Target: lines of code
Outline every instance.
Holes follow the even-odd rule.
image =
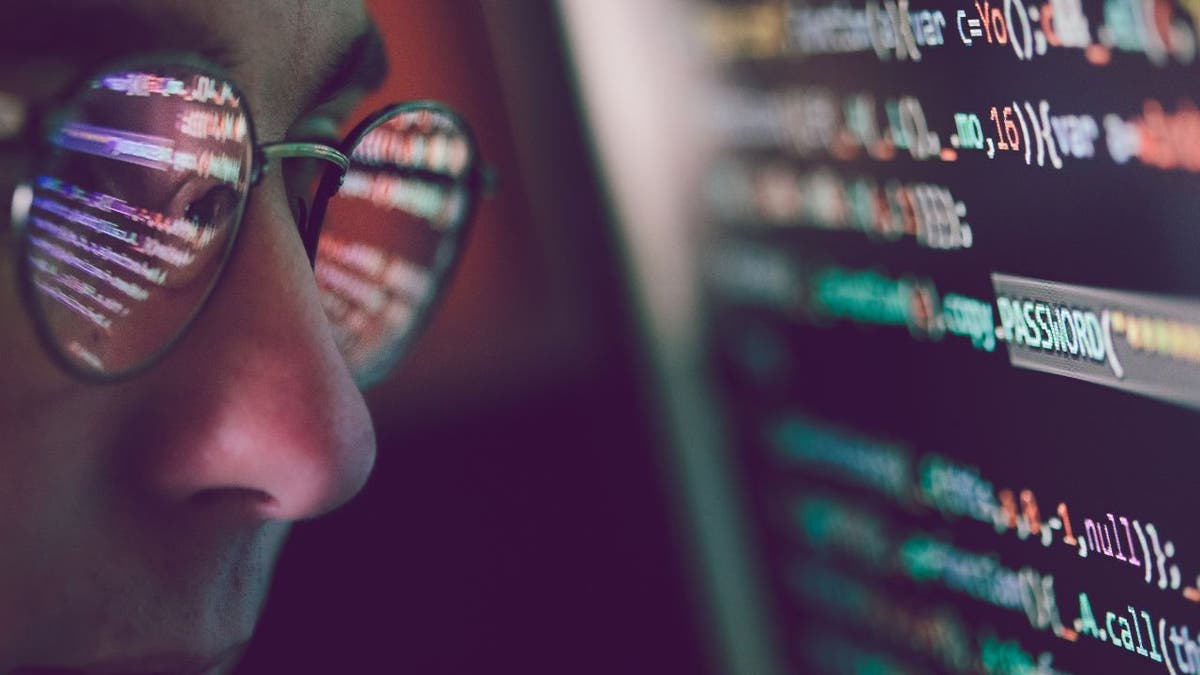
[[[725,55],[743,55],[758,58],[863,53],[884,61],[919,61],[936,50],[994,50],[1021,62],[1060,55],[1096,66],[1109,66],[1115,52],[1134,55],[1155,66],[1192,63],[1196,57],[1196,40],[1200,6],[1192,0],[1176,3],[1154,0],[1110,0],[1099,7],[1083,0],[991,0],[924,4],[910,0],[874,0],[864,3],[763,3],[752,8],[712,8],[704,18],[717,51]]]
[[[1121,166],[1132,164],[1167,170],[1200,171],[1200,110],[1191,98],[1179,98],[1166,103],[1153,97],[1126,103],[1120,109],[1077,110],[1051,99],[1000,98],[971,110],[961,106],[937,113],[915,96],[905,95],[879,100],[866,91],[839,96],[824,88],[800,88],[776,92],[729,92],[713,125],[720,134],[739,140],[744,148],[779,148],[800,157],[821,156],[844,163],[864,157],[879,162],[923,161],[960,162],[977,155],[993,160],[1059,170],[1076,162],[1105,162]]]
[[[993,276],[997,289],[993,298],[980,299],[957,293],[940,293],[932,279],[912,274],[890,276],[874,268],[854,269],[831,264],[819,264],[755,243],[720,249],[709,269],[711,287],[718,297],[742,304],[766,307],[790,319],[818,324],[838,319],[862,326],[905,326],[910,337],[936,341],[965,337],[976,350],[994,352],[998,343],[1006,344],[1012,364],[1135,391],[1200,408],[1200,302],[1078,287],[997,274]]]
[[[798,562],[791,579],[803,594],[814,595],[845,613],[846,594],[831,590],[854,582],[829,583],[830,563],[845,559],[879,577],[898,576],[919,586],[936,585],[987,604],[1024,615],[1032,628],[1048,632],[1066,643],[1089,639],[1121,648],[1160,664],[1169,672],[1193,672],[1198,654],[1191,627],[1176,617],[1156,616],[1132,606],[1101,611],[1095,608],[1086,590],[1073,590],[1064,596],[1052,576],[1030,566],[1006,567],[993,552],[967,550],[934,533],[933,529],[905,531],[889,522],[884,510],[864,507],[859,500],[833,491],[807,490],[789,504],[781,515],[789,536],[816,554],[822,563]],[[1081,559],[1077,564],[1119,564],[1135,570],[1138,581],[1191,602],[1200,602],[1196,586],[1184,584],[1175,544],[1152,523],[1111,513],[1073,521],[1068,503],[1060,501],[1049,513],[1043,513],[1033,490],[995,487],[976,468],[933,454],[919,455],[895,443],[863,437],[801,417],[787,417],[767,430],[768,439],[785,471],[799,467],[837,483],[874,490],[906,510],[930,511],[949,521],[959,518],[973,520],[999,537],[1010,537],[1044,549],[1064,547]],[[954,671],[971,673],[983,658],[979,655],[954,657]],[[930,648],[931,652],[966,649],[971,641],[963,639],[950,647]],[[961,621],[942,631],[962,631]],[[1185,609],[1178,614],[1195,619],[1196,613]]]
[[[699,186],[707,232],[702,280],[711,309],[712,362],[734,437],[732,465],[741,480],[773,638],[794,673],[1200,673],[1200,534],[1193,525],[1200,471],[1200,227],[1200,61],[1200,4],[1190,0],[711,0],[697,3],[696,32],[719,74],[706,109],[707,130],[721,142]]]

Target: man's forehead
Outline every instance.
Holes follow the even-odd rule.
[[[137,0],[120,2],[101,0],[47,0],[4,9],[5,20],[0,27],[0,50],[10,56],[43,57],[75,62],[88,69],[107,59],[145,52],[182,51],[197,53],[227,68],[250,98],[263,134],[281,133],[291,115],[319,91],[322,81],[353,42],[371,26],[360,0]]]

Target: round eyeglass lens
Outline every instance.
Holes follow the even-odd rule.
[[[100,377],[115,377],[148,365],[182,333],[209,295],[225,262],[244,208],[252,174],[253,134],[244,102],[231,83],[190,66],[146,64],[109,71],[92,79],[48,129],[51,153],[24,190],[23,245],[24,281],[41,329],[57,353],[75,370]]]
[[[457,117],[436,107],[400,106],[377,118],[350,148],[351,165],[340,188],[328,205],[318,247],[315,271],[325,310],[332,324],[335,339],[355,378],[364,385],[382,377],[397,359],[430,305],[455,255],[460,234],[470,214],[473,196],[470,177],[474,161],[474,146],[469,133]]]

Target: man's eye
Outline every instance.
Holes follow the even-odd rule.
[[[222,184],[213,187],[200,197],[189,204],[185,212],[185,217],[198,225],[205,226],[224,226],[235,212],[238,205],[238,195],[231,187]]]

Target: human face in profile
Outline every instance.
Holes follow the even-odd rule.
[[[119,674],[228,673],[252,633],[266,595],[276,556],[291,522],[320,515],[341,505],[361,488],[374,464],[375,442],[367,410],[331,334],[281,175],[273,173],[251,193],[233,255],[204,313],[162,361],[136,378],[116,384],[92,385],[64,373],[41,348],[19,299],[7,202],[0,214],[0,601],[0,675],[115,673]],[[382,76],[379,41],[360,2],[321,0],[136,0],[123,3],[52,0],[0,8],[0,93],[34,104],[48,102],[106,59],[154,51],[193,52],[226,68],[253,109],[260,142],[298,138],[336,141],[338,126],[361,94]],[[0,149],[0,194],[9,195],[34,159],[17,150]]]

